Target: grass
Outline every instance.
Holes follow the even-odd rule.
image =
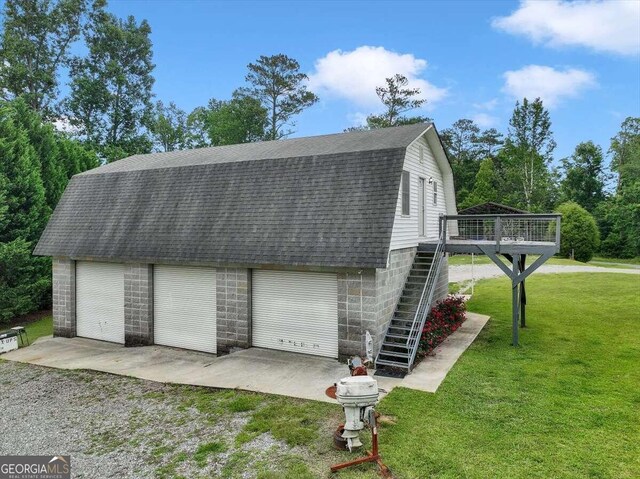
[[[278,398],[255,412],[236,439],[236,443],[240,445],[250,441],[261,434],[269,432],[276,439],[284,442],[289,446],[309,446],[316,442],[318,438],[319,425],[323,419],[334,415],[336,409],[332,405],[324,403],[309,403],[308,401],[296,400],[288,398]]]
[[[459,254],[449,256],[448,262],[449,266],[470,265],[472,264],[472,259],[471,255]],[[589,265],[591,264],[558,257],[551,257],[545,264],[558,265],[565,265],[582,266]],[[474,264],[476,265],[493,264],[492,260],[487,256],[483,255],[475,255],[474,260]],[[527,255],[527,264],[530,264],[539,257],[535,255]],[[598,266],[597,264],[592,266]]]
[[[401,388],[396,389],[381,402],[380,412],[396,418],[396,424],[382,426],[381,449],[385,460],[397,477],[410,478],[548,478],[635,478],[640,477],[640,320],[639,278],[616,274],[533,275],[528,281],[528,327],[521,333],[521,347],[510,347],[510,294],[508,281],[503,278],[479,282],[469,308],[473,311],[491,315],[492,319],[469,350],[460,359],[436,394],[428,394]]]
[[[40,337],[51,335],[53,334],[53,321],[51,315],[25,325],[25,329],[27,333],[30,344]]]
[[[464,353],[435,395],[397,387],[380,403],[378,410],[390,419],[380,427],[381,450],[385,462],[397,478],[579,478],[583,477],[629,479],[640,476],[640,277],[607,273],[534,275],[528,279],[528,327],[521,332],[521,347],[510,347],[510,292],[507,278],[479,281],[468,309],[493,317],[471,347]],[[184,386],[171,386],[166,392],[146,392],[141,397],[148,401],[175,401],[176,414],[191,418],[194,413],[204,429],[238,414],[247,419],[230,438],[203,437],[199,446],[187,452],[175,450],[172,443],[161,442],[151,448],[151,460],[164,460],[156,468],[156,477],[177,477],[182,463],[193,463],[203,468],[212,461],[225,458],[220,477],[242,477],[248,473],[262,479],[332,477],[343,479],[371,479],[378,476],[374,465],[364,465],[330,476],[328,466],[357,455],[332,451],[330,433],[343,416],[338,406],[276,396]],[[104,453],[126,447],[130,432],[105,431],[99,438]],[[265,433],[287,446],[288,450],[257,451],[249,447]],[[50,317],[29,326],[30,338],[50,333]]]
[[[630,258],[615,258],[599,257],[597,256],[592,258],[591,262],[601,262],[614,263],[634,265],[640,265],[640,257]]]
[[[224,443],[217,441],[202,444],[198,447],[194,455],[194,459],[198,465],[202,468],[207,464],[208,456],[218,454],[226,451],[228,449]]]

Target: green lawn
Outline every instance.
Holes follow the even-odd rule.
[[[38,338],[43,336],[52,335],[53,331],[53,327],[52,316],[46,316],[42,318],[34,321],[32,320],[22,323],[18,321],[7,324],[0,324],[0,330],[8,329],[12,326],[24,326],[28,336],[29,342],[32,343]]]
[[[595,257],[590,261],[594,262],[598,262],[617,263],[635,265],[640,265],[640,257],[630,258],[615,258],[599,257]]]
[[[34,342],[38,338],[44,336],[53,335],[53,325],[51,316],[46,317],[41,319],[25,325],[25,328],[27,332],[30,343]]]
[[[612,258],[594,257],[589,263],[584,263],[564,258],[554,256],[548,260],[545,264],[558,265],[591,266],[621,268],[626,268],[625,264],[632,265],[640,264],[640,258],[624,259]],[[472,265],[472,255],[457,254],[449,257],[449,266],[468,265]],[[474,264],[478,265],[491,264],[492,260],[488,256],[482,255],[475,255],[474,260]],[[527,258],[527,264],[531,264],[539,256],[535,255],[529,255]],[[601,264],[597,262],[618,263],[620,265],[605,264]]]
[[[472,259],[471,255],[457,254],[449,257],[449,266],[466,265],[472,265]],[[564,258],[556,257],[552,257],[546,262],[547,264],[562,265],[579,265],[581,266],[590,265],[589,263],[584,263]],[[488,256],[482,255],[475,255],[474,260],[474,264],[478,265],[487,264],[492,264],[492,260]],[[527,264],[531,264],[539,256],[535,255],[529,255],[527,258]],[[599,265],[591,265],[595,266]]]
[[[455,366],[435,395],[397,387],[379,404],[379,411],[389,419],[380,427],[381,453],[396,478],[599,478],[632,479],[640,476],[640,278],[629,274],[585,274],[533,275],[528,281],[528,326],[521,334],[521,347],[510,347],[510,290],[507,278],[479,281],[469,309],[493,317]],[[169,393],[154,393],[158,401],[176,400],[189,410],[196,408],[213,425],[226,410],[247,416],[235,439],[222,443],[202,442],[194,453],[196,464],[218,454],[230,454],[223,477],[238,477],[253,470],[260,477],[371,479],[378,477],[374,465],[364,465],[329,476],[328,465],[356,456],[332,451],[330,433],[342,416],[337,406],[271,396],[176,386]],[[272,474],[243,447],[267,432],[294,449],[286,453],[286,460],[273,458],[279,472]],[[182,455],[168,455],[158,471],[158,477],[173,477]],[[51,332],[45,320],[32,326],[34,334]]]
[[[396,418],[397,424],[381,428],[382,450],[386,461],[399,478],[439,477],[444,478],[542,478],[553,477],[640,478],[640,278],[613,274],[532,275],[528,282],[528,328],[521,334],[521,347],[510,347],[510,290],[506,278],[480,282],[469,306],[471,310],[490,315],[492,319],[476,341],[455,366],[436,395],[404,389],[395,389],[381,404],[380,411]]]

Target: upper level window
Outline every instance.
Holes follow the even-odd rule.
[[[419,146],[419,160],[421,164],[424,162],[424,148],[421,146]]]
[[[435,180],[433,183],[433,205],[437,205],[438,193],[438,184]]]
[[[410,215],[410,175],[409,171],[403,171],[402,174],[401,197],[402,199],[402,215],[406,216]]]

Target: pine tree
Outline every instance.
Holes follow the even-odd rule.
[[[385,79],[386,85],[377,87],[375,92],[386,109],[381,115],[369,115],[367,118],[367,129],[374,129],[428,122],[431,119],[421,116],[409,117],[405,116],[405,113],[419,108],[425,104],[427,100],[420,98],[421,92],[419,88],[410,88],[408,79],[403,75],[397,74],[393,76]]]
[[[296,60],[283,54],[278,54],[271,56],[262,56],[254,63],[250,63],[247,67],[249,71],[245,79],[252,86],[238,90],[238,95],[252,97],[259,100],[268,112],[269,122],[265,139],[276,140],[287,136],[292,131],[284,129],[288,125],[294,125],[292,118],[317,102],[319,97],[307,89],[305,82],[308,78],[306,74],[300,72],[300,65]]]
[[[67,178],[69,179],[74,175],[100,166],[100,162],[98,157],[95,152],[89,149],[75,140],[59,136],[57,142],[64,170]]]
[[[46,224],[50,211],[46,201],[45,189],[40,174],[40,169],[34,148],[30,145],[27,132],[18,126],[13,119],[14,110],[5,104],[0,106],[0,322],[17,315],[38,309],[49,302],[50,290],[50,259],[31,256],[31,250]]]
[[[45,190],[41,177],[39,165],[34,148],[30,145],[27,133],[16,125],[13,119],[13,111],[6,105],[1,105],[0,110],[0,175],[4,176],[7,182],[6,195],[7,214],[8,220],[4,228],[0,231],[0,242],[8,242],[18,238],[31,242],[38,239],[49,217],[50,209],[46,202]]]
[[[479,204],[497,200],[496,175],[492,159],[488,158],[480,162],[480,167],[476,175],[474,185],[472,190],[465,200],[460,205],[461,208],[465,208]]]
[[[40,175],[44,186],[47,203],[50,208],[54,209],[67,184],[67,177],[61,160],[55,132],[51,124],[43,121],[40,115],[29,107],[23,99],[17,99],[9,105],[13,112],[13,119],[15,124],[26,132],[30,144],[34,149],[40,169]]]

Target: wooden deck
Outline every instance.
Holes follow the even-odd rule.
[[[561,214],[508,214],[480,215],[456,215],[440,217],[440,241],[426,241],[418,245],[418,251],[433,252],[439,247],[446,253],[471,253],[487,255],[511,280],[512,286],[512,344],[517,347],[519,340],[519,327],[526,326],[526,302],[525,279],[548,259],[560,251]],[[527,255],[537,255],[535,261],[527,267],[526,263]],[[499,259],[499,255],[504,256],[511,264],[511,268]]]

